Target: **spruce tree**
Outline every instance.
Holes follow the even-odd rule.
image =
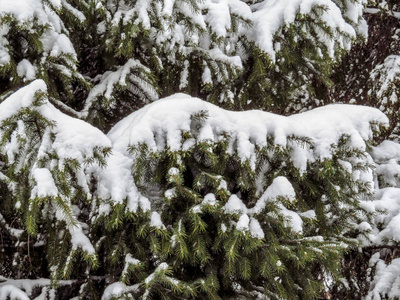
[[[379,110],[360,106],[333,105],[286,117],[260,111],[242,111],[256,108],[282,114],[293,114],[329,102],[339,86],[339,72],[331,73],[353,43],[366,37],[366,21],[362,18],[363,1],[248,1],[174,0],[152,1],[52,0],[0,1],[0,298],[23,299],[52,298],[111,299],[115,298],[164,299],[316,299],[344,286],[341,268],[343,255],[375,237],[384,206],[374,201],[377,180],[381,188],[398,182],[380,168],[396,157],[380,157],[379,147],[387,148],[387,143],[377,147],[382,129],[397,134],[392,125],[386,130],[387,118]],[[380,82],[370,90],[382,101],[397,96],[395,76],[387,75],[396,58],[392,56],[375,64],[369,80]],[[389,106],[386,114],[395,115],[395,106]],[[383,223],[390,227],[392,214]]]

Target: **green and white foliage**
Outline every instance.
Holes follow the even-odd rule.
[[[122,105],[132,110],[155,99],[156,95],[167,96],[179,91],[184,91],[192,95],[206,97],[210,101],[231,108],[273,108],[278,112],[295,112],[302,109],[290,102],[301,100],[309,103],[319,97],[331,83],[329,77],[331,66],[339,60],[343,52],[348,51],[352,42],[366,35],[366,25],[362,17],[363,1],[336,1],[326,0],[304,1],[225,1],[167,1],[101,1],[91,2],[91,8],[83,4],[79,7],[88,20],[96,20],[98,26],[91,25],[93,39],[89,42],[89,51],[99,53],[94,64],[105,72],[103,76],[94,70],[87,70],[98,91],[89,95],[82,116],[86,116],[93,102],[93,96],[104,95],[102,108],[93,109],[92,119],[100,118],[99,112],[105,107],[114,113],[113,120],[124,113],[115,113]],[[135,61],[137,73],[133,78],[118,75],[115,66],[124,66],[129,59]],[[129,94],[120,95],[123,90]],[[152,77],[147,76],[150,69]],[[114,77],[111,81],[107,75]]]
[[[74,90],[73,85],[77,83],[87,85],[86,81],[78,70],[78,59],[74,47],[69,38],[69,33],[59,15],[62,6],[60,1],[24,1],[20,0],[14,1],[1,0],[0,5],[0,82],[2,86],[0,93],[0,99],[2,99],[17,88],[22,86],[27,82],[40,78],[44,79],[48,85],[49,97],[59,100],[67,101],[74,97]]]
[[[367,211],[373,214],[372,219],[368,222],[363,221],[356,226],[366,231],[364,235],[359,237],[360,242],[360,247],[358,251],[354,251],[348,256],[344,262],[345,270],[347,277],[344,281],[346,288],[339,289],[339,295],[343,298],[357,295],[366,299],[374,300],[387,299],[396,299],[400,297],[399,283],[400,275],[398,251],[398,247],[400,239],[399,227],[400,217],[400,188],[400,168],[399,164],[400,158],[400,152],[399,143],[386,140],[377,146],[371,148],[370,152],[375,165],[376,180],[374,190],[373,201],[363,201],[359,204]],[[357,270],[360,274],[356,275]]]
[[[376,170],[378,182],[373,202],[367,203],[363,203],[363,207],[367,210],[375,214],[369,232],[364,239],[361,240],[364,248],[370,255],[366,256],[369,268],[367,274],[369,289],[365,299],[377,300],[384,299],[396,299],[400,297],[399,283],[400,277],[399,260],[397,252],[400,239],[399,227],[400,217],[400,203],[399,199],[400,193],[399,185],[400,174],[399,157],[400,149],[398,143],[391,141],[384,141],[378,146],[373,148],[372,155],[377,165]],[[361,224],[361,226],[370,226],[365,224]]]
[[[373,179],[366,145],[380,125],[388,121],[378,110],[363,107],[335,105],[290,117],[283,117],[261,111],[235,112],[226,111],[206,102],[180,94],[148,105],[119,122],[107,136],[83,121],[66,116],[49,103],[45,83],[38,79],[1,102],[1,182],[8,192],[2,193],[1,212],[1,225],[10,244],[17,242],[21,246],[5,248],[13,257],[14,265],[1,265],[7,272],[7,276],[25,278],[45,268],[53,279],[79,279],[81,295],[91,295],[95,292],[104,299],[123,296],[141,298],[164,296],[172,298],[268,297],[273,298],[316,298],[322,292],[324,280],[341,278],[338,269],[339,258],[348,247],[357,243],[354,237],[364,230],[354,226],[369,214],[358,205],[370,196]],[[17,285],[6,279],[0,291],[5,293]],[[42,293],[48,293],[48,283],[42,285]],[[45,259],[36,258],[45,253]]]
[[[184,298],[190,297],[217,298],[223,296],[286,298],[315,298],[321,293],[322,278],[340,278],[337,270],[340,256],[349,246],[357,243],[355,237],[362,229],[352,232],[353,224],[359,223],[367,214],[358,204],[371,196],[373,181],[370,157],[366,151],[365,141],[370,139],[378,125],[386,122],[386,118],[376,110],[361,107],[333,106],[288,118],[262,112],[228,112],[208,103],[183,95],[176,95],[147,106],[129,116],[116,125],[108,135],[113,143],[113,149],[133,159],[136,180],[139,190],[145,193],[151,203],[151,210],[146,219],[136,215],[128,206],[118,207],[119,214],[112,214],[104,221],[115,225],[114,230],[104,234],[104,245],[111,236],[115,242],[115,234],[124,233],[108,251],[114,253],[121,269],[120,283],[114,283],[106,289],[107,298],[132,295],[136,298],[174,293]],[[142,279],[145,284],[138,287]],[[316,131],[315,124],[321,127]]]
[[[399,124],[400,122],[398,112],[400,108],[399,100],[398,98],[400,94],[400,55],[388,55],[383,62],[375,67],[370,74],[371,88],[368,92],[370,97],[377,99],[375,106],[376,105],[381,110],[387,114],[391,121],[391,125],[388,133],[392,139],[398,139],[399,133]]]
[[[239,1],[223,1],[216,3],[208,1],[92,1],[89,6],[83,1],[78,2],[78,7],[88,19],[95,22],[90,27],[92,36],[83,46],[83,52],[88,53],[90,59],[96,52],[93,63],[99,68],[95,69],[88,67],[85,71],[92,79],[94,87],[89,93],[80,116],[87,117],[93,122],[115,121],[125,115],[124,111],[131,111],[157,99],[159,95],[169,95],[179,90],[183,90],[196,95],[208,91],[214,86],[218,86],[219,93],[226,98],[229,93],[229,82],[242,71],[242,62],[237,53],[238,30],[240,26],[249,26],[251,13],[246,4]],[[71,39],[86,39],[79,31]]]
[[[399,5],[397,1],[369,1],[368,6],[364,11],[364,15],[368,23],[368,40],[364,43],[356,44],[350,52],[344,56],[342,63],[337,66],[331,79],[336,83],[324,98],[324,102],[334,102],[339,101],[345,103],[353,103],[367,105],[377,107],[386,113],[390,120],[390,126],[383,138],[397,139],[398,131],[398,101],[399,89],[398,76],[399,70],[400,30],[399,31],[400,22]]]
[[[334,101],[366,103],[380,108],[393,119],[383,135],[397,138],[398,80],[398,40],[396,0],[366,9],[374,52],[369,52],[359,44],[351,54],[359,53],[367,67],[356,57],[346,56],[345,61],[354,74],[338,71],[329,76],[353,43],[366,38],[366,22],[362,18],[364,0],[228,0],[0,0],[0,298],[29,299],[80,298],[188,299],[203,298],[316,299],[340,289],[333,297],[352,293],[350,297],[366,295],[372,299],[398,296],[398,230],[399,146],[376,135],[388,119],[377,109],[352,105],[332,105],[299,114],[292,114]],[[370,261],[370,269],[349,282],[340,274],[343,255],[353,255],[356,248],[362,246],[361,256]],[[259,108],[292,116],[286,117],[260,111],[229,111],[222,108],[239,110]],[[381,24],[390,28],[379,43]],[[368,278],[358,290],[352,289],[362,278]]]
[[[0,205],[1,211],[0,217],[3,233],[11,244],[20,243],[16,252],[6,252],[12,260],[12,273],[19,272],[25,276],[32,276],[45,264],[54,280],[68,277],[72,270],[72,265],[77,258],[76,254],[80,252],[91,267],[98,266],[95,250],[87,235],[90,229],[81,216],[89,213],[92,196],[90,188],[91,178],[88,168],[92,165],[104,165],[106,157],[110,150],[111,143],[100,131],[83,121],[69,117],[58,110],[49,102],[46,84],[40,79],[17,91],[3,101],[0,105],[1,138],[0,143],[0,176],[2,184],[1,201]],[[38,247],[45,256],[33,261],[29,252],[39,254],[29,247]]]
[[[294,1],[256,1],[252,6],[254,27],[250,29],[246,37],[253,41],[256,47],[251,50],[245,65],[244,84],[239,87],[239,102],[243,108],[249,107],[264,108],[280,113],[292,113],[301,111],[321,105],[327,88],[332,85],[329,75],[333,66],[340,61],[342,54],[349,50],[352,42],[365,38],[367,33],[367,27],[365,21],[362,17],[362,9],[365,1]]]
[[[325,99],[329,102],[341,101],[367,105],[376,107],[387,114],[390,120],[390,125],[380,137],[380,141],[388,138],[393,141],[384,141],[370,152],[376,166],[375,202],[364,205],[366,209],[375,214],[369,234],[360,239],[363,247],[350,253],[344,261],[343,268],[347,274],[346,287],[336,294],[336,298],[352,298],[356,295],[370,299],[391,299],[399,297],[398,287],[399,273],[396,269],[398,262],[398,238],[397,234],[398,222],[398,195],[399,179],[398,130],[399,126],[398,111],[399,84],[398,79],[400,42],[399,35],[400,15],[399,11],[400,7],[398,1],[369,1],[368,7],[364,9],[364,15],[369,26],[367,42],[356,45],[343,59],[334,72],[332,78],[335,84]],[[369,226],[361,223],[365,229]]]
[[[353,41],[365,35],[365,22],[362,18],[362,1],[345,0],[341,1],[322,0],[304,1],[297,0],[279,1],[177,1],[173,0],[157,1],[94,0],[60,1],[47,1],[37,0],[8,2],[3,0],[0,11],[1,19],[0,74],[5,85],[1,93],[12,90],[26,80],[41,78],[48,84],[51,101],[68,113],[87,120],[101,129],[107,130],[130,111],[135,110],[156,99],[181,91],[204,98],[227,107],[238,109],[271,107],[277,112],[295,112],[302,109],[292,101],[314,102],[330,83],[328,76],[332,66],[350,46]]]

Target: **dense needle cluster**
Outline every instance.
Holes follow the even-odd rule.
[[[327,297],[380,299],[399,296],[396,249],[400,236],[397,219],[400,212],[398,181],[400,153],[397,118],[400,59],[396,53],[398,30],[391,30],[391,49],[372,62],[365,58],[368,34],[372,45],[379,23],[375,18],[388,17],[396,27],[397,4],[383,3],[363,9],[368,3],[352,0],[287,0],[283,1],[207,0],[124,1],[120,0],[0,0],[0,299],[120,299],[314,299]],[[354,79],[357,57],[370,62],[368,73],[361,69],[359,79]],[[376,107],[336,104],[315,108],[333,102],[358,103]],[[353,263],[362,260],[361,269],[355,278]],[[347,69],[338,67],[342,60],[352,62]],[[358,86],[366,82],[368,90],[359,91]]]

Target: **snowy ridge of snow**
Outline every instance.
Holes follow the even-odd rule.
[[[370,123],[377,124],[382,124],[386,125],[390,122],[387,117],[376,109],[371,107],[354,105],[333,104],[317,108],[310,111],[288,117],[300,123],[306,128],[308,135],[313,138],[316,148],[317,155],[322,158],[331,158],[330,149],[332,145],[336,145],[340,137],[345,134],[350,136],[349,146],[364,151],[366,150],[366,141],[371,139],[373,134],[373,127]]]
[[[288,118],[261,111],[251,111],[237,112],[227,111],[205,101],[182,94],[177,94],[148,105],[122,120],[114,126],[108,135],[117,151],[128,154],[128,146],[134,146],[143,143],[156,152],[164,150],[164,143],[173,151],[182,150],[182,132],[191,132],[192,116],[203,111],[207,112],[208,116],[198,134],[202,142],[208,140],[212,142],[218,141],[222,134],[227,133],[238,143],[236,150],[241,158],[255,161],[255,145],[263,147],[267,144],[266,139],[267,135],[274,135],[276,145],[286,146],[288,136],[292,135],[303,136],[302,125],[292,121]]]
[[[288,117],[284,117],[261,111],[249,111],[235,112],[222,109],[212,104],[184,94],[176,94],[151,104],[133,113],[115,125],[108,134],[116,150],[127,155],[129,146],[136,146],[143,143],[147,145],[151,151],[157,152],[163,150],[166,145],[174,152],[183,149],[181,132],[192,132],[192,116],[201,112],[207,112],[208,117],[200,127],[197,137],[199,141],[217,142],[223,133],[228,133],[233,141],[237,142],[237,146],[231,145],[231,151],[236,151],[242,160],[249,160],[254,166],[255,158],[255,146],[263,147],[267,145],[266,136],[273,136],[275,144],[286,147],[290,136],[307,137],[312,138],[315,148],[312,157],[327,158],[331,157],[331,145],[337,144],[340,137],[344,134],[350,135],[350,146],[362,150],[366,149],[365,141],[372,138],[373,131],[371,127],[371,123],[387,124],[388,120],[386,116],[378,110],[370,107],[356,106],[336,104],[318,108],[308,112]],[[303,150],[299,150],[303,160],[303,165],[308,159],[307,154]],[[293,148],[304,149],[294,146]]]

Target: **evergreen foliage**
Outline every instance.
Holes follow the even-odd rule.
[[[370,5],[363,18],[364,0],[288,0],[284,1],[198,0],[127,1],[123,0],[0,0],[0,299],[7,299],[234,299],[398,298],[397,248],[400,238],[397,234],[400,147],[393,141],[398,139],[398,106],[400,62],[398,51],[398,4],[394,1]],[[352,105],[333,105],[296,114],[332,102],[358,103],[377,107],[389,116],[391,122],[377,109]],[[384,37],[390,44],[385,50],[379,40],[384,26],[390,26]],[[355,273],[355,262],[360,262],[359,272]],[[274,112],[248,111],[255,108]],[[390,280],[390,287],[381,283]]]
[[[397,139],[398,133],[398,106],[399,84],[398,80],[399,68],[399,53],[400,49],[399,36],[399,31],[400,19],[396,14],[399,10],[399,4],[395,1],[384,1],[381,3],[369,3],[369,10],[366,11],[366,17],[369,26],[368,31],[368,41],[365,43],[356,44],[350,53],[343,58],[342,62],[333,73],[332,78],[336,85],[328,94],[327,102],[334,102],[338,99],[345,103],[349,102],[377,107],[388,115],[390,119],[390,126],[383,138]]]

